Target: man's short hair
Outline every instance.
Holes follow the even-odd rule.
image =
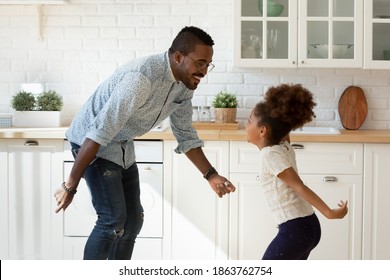
[[[185,54],[188,54],[193,51],[196,44],[202,44],[210,46],[214,46],[214,42],[211,36],[201,29],[193,26],[185,27],[181,30],[173,41],[171,46],[169,49],[169,53],[173,53],[179,51]]]

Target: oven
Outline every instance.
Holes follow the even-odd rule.
[[[141,201],[144,209],[144,223],[141,231],[137,239],[133,254],[133,259],[162,259],[163,218],[163,142],[158,140],[154,141],[141,140],[134,141],[136,157],[140,178]],[[64,213],[64,259],[81,259],[83,255],[83,251],[85,243],[96,221],[96,216],[94,208],[92,206],[89,190],[84,179],[82,179],[78,187],[77,192],[72,202]],[[64,162],[64,181],[67,179],[74,162],[69,142],[65,141],[64,145],[65,149]]]

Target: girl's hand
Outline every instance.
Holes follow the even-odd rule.
[[[347,208],[348,202],[349,201],[340,201],[340,203],[338,203],[339,208],[333,209],[331,209],[331,212],[328,218],[331,219],[340,219],[344,217],[348,212],[348,206]]]

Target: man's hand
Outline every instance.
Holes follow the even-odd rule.
[[[224,177],[217,174],[213,174],[209,179],[208,181],[210,185],[217,195],[221,198],[226,194],[228,194],[235,191],[236,187],[228,180]]]
[[[57,202],[57,206],[58,206],[55,211],[55,213],[58,213],[62,208],[65,212],[65,209],[69,206],[73,199],[74,195],[66,192],[62,186],[55,191],[54,196]]]

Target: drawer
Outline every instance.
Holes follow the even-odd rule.
[[[363,143],[301,143],[293,142],[292,144],[295,150],[299,174],[350,174],[352,175],[363,174]]]
[[[259,156],[261,151],[254,145],[247,142],[241,141],[232,141],[230,147],[230,172],[238,172],[249,173],[258,172],[260,164]]]
[[[163,141],[158,140],[153,140],[149,141],[145,140],[134,140],[134,146],[136,157],[137,162],[159,162],[159,163],[163,162]],[[74,161],[71,151],[71,145],[66,139],[64,142],[64,161]]]
[[[301,143],[293,142],[292,144],[295,150],[298,168],[300,174],[363,174],[363,143],[319,143],[305,142]],[[260,150],[252,144],[241,141],[232,141],[230,147],[230,172],[243,172],[245,173],[258,172],[260,164],[259,156]]]

